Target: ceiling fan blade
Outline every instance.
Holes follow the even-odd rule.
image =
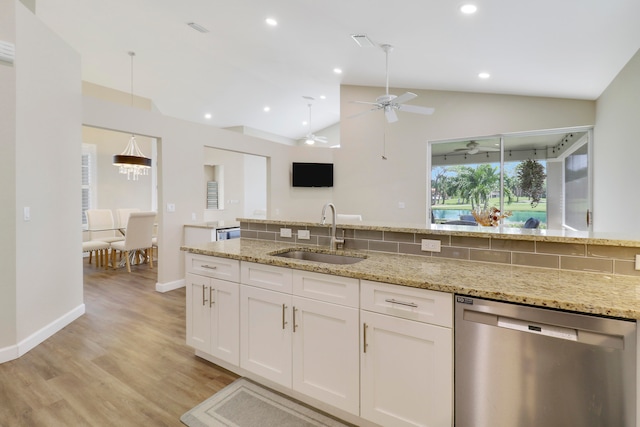
[[[327,137],[323,136],[319,136],[313,135],[313,139],[319,142],[327,142]]]
[[[409,105],[403,104],[398,106],[398,110],[412,113],[416,113],[425,115],[429,115],[434,113],[435,109],[433,108],[413,105]]]
[[[379,107],[380,109],[381,105],[381,104],[376,102],[358,101],[350,101],[350,103],[362,104],[369,105],[374,105]]]
[[[393,99],[393,103],[397,104],[401,104],[409,101],[417,97],[417,95],[411,92],[407,92]]]
[[[380,109],[380,107],[377,107],[375,108],[363,111],[347,117],[348,118],[354,118],[367,114],[371,112],[376,111]]]
[[[392,107],[389,107],[385,108],[385,116],[388,122],[391,123],[397,122],[398,120],[397,113],[396,115],[395,109],[391,108]]]
[[[497,152],[501,150],[499,148],[491,147],[477,147],[479,151],[488,152]]]

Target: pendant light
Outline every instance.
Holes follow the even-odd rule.
[[[127,180],[138,180],[140,175],[147,175],[152,164],[152,160],[144,155],[139,148],[134,134],[132,134],[127,146],[121,154],[113,156],[113,165],[119,167],[119,173],[127,175]],[[134,97],[133,92],[133,57],[135,56],[135,52],[129,52],[131,59],[131,105],[133,108],[133,101]]]

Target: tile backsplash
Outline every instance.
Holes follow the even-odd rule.
[[[614,246],[527,240],[520,240],[516,238],[504,239],[492,237],[474,237],[444,234],[436,234],[354,229],[343,226],[337,228],[337,236],[345,239],[344,249],[376,251],[394,253],[404,253],[414,255],[496,263],[621,275],[640,276],[640,271],[635,270],[635,255],[640,253],[640,248],[620,246]],[[292,238],[280,237],[281,224],[241,221],[241,237],[263,240],[278,241],[308,245],[329,246],[330,240],[330,228],[319,226],[291,226]],[[441,244],[441,252],[421,251],[421,239],[439,240]],[[310,239],[298,239],[298,230],[310,230]]]

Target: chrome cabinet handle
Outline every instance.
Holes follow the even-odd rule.
[[[287,307],[285,304],[282,304],[282,327],[283,331],[285,329],[285,325],[287,324],[286,320],[285,311]]]
[[[215,288],[211,287],[209,289],[209,297],[210,301],[209,303],[209,307],[213,307],[212,306],[215,302],[213,296],[214,289]]]
[[[294,305],[293,308],[293,331],[295,334],[297,325],[296,322],[296,313],[297,309]]]
[[[392,303],[390,304],[395,304],[417,308],[418,306],[417,304],[410,302],[406,302],[400,301],[393,299],[385,299],[385,302]]]
[[[206,296],[206,292],[207,286],[202,285],[202,305],[205,306],[208,301],[207,302]]]
[[[201,268],[214,270],[217,269],[217,266],[205,265],[201,265]]]
[[[368,325],[365,323],[363,323],[363,352],[366,353],[367,351],[368,344],[367,343],[367,331]]]

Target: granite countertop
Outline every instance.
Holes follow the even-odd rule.
[[[181,250],[197,254],[216,256],[290,268],[440,291],[592,314],[603,315],[633,319],[640,319],[640,278],[626,276],[601,274],[499,264],[367,251],[338,251],[343,254],[365,256],[364,260],[355,264],[345,265],[327,264],[272,256],[271,253],[305,246],[297,244],[241,238],[209,243],[192,247],[182,247]],[[327,248],[311,246],[305,248],[311,251],[326,252]]]

